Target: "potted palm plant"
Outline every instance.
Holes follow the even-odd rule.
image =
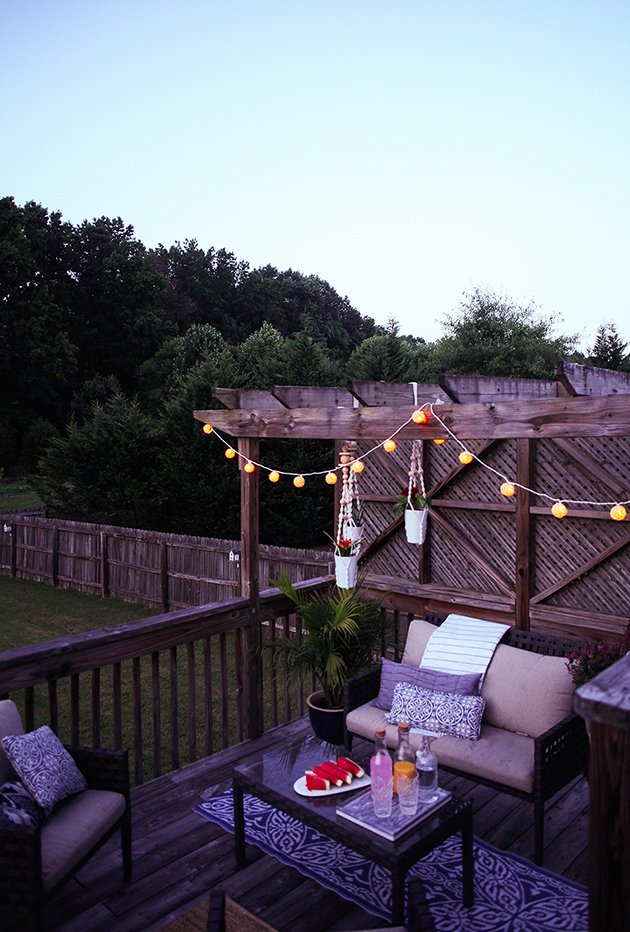
[[[317,736],[330,743],[339,745],[343,743],[343,714],[342,699],[345,680],[369,668],[374,663],[374,651],[385,639],[393,624],[393,619],[380,609],[383,598],[367,600],[363,598],[360,588],[342,589],[336,586],[325,592],[320,591],[303,597],[296,591],[285,571],[274,584],[293,602],[296,614],[302,619],[302,635],[292,638],[284,637],[274,641],[273,664],[284,662],[291,679],[314,677],[319,689],[307,697],[311,725]]]

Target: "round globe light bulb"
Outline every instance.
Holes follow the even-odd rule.
[[[513,484],[509,482],[505,482],[501,485],[500,490],[501,494],[507,497],[512,497],[515,493],[515,488]]]
[[[566,506],[563,502],[558,501],[553,505],[551,510],[554,517],[560,519],[564,518],[568,514],[568,510]]]
[[[627,514],[626,508],[622,505],[617,504],[611,508],[610,513],[611,518],[616,521],[621,521],[625,519]]]
[[[416,410],[412,415],[412,419],[415,423],[419,424],[423,424],[427,422],[428,418],[426,412],[423,410]]]
[[[250,461],[248,461],[243,467],[245,472],[249,473],[253,473],[255,469],[255,464]]]
[[[236,455],[236,451],[232,448],[231,447],[226,449],[224,456],[229,459],[233,459]]]
[[[211,434],[213,430],[213,426],[210,424],[206,423],[203,427],[203,432],[207,434]]]
[[[275,483],[279,481],[280,477],[280,473],[277,471],[271,471],[268,478],[270,482]]]
[[[333,471],[327,473],[325,477],[325,482],[329,485],[336,485],[338,476]]]
[[[435,438],[433,442],[438,445],[440,445],[444,443],[445,442],[445,438]]]
[[[397,445],[395,440],[390,438],[383,443],[383,447],[386,452],[390,453],[395,451]]]
[[[305,483],[305,479],[302,475],[294,476],[293,483],[296,488],[300,488],[304,487]]]
[[[466,465],[471,463],[473,459],[473,455],[468,451],[463,451],[459,453],[459,459],[462,464]]]
[[[364,464],[361,460],[357,460],[352,463],[352,469],[356,474],[361,473],[364,469]]]

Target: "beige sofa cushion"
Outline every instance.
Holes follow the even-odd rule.
[[[20,735],[24,734],[21,718],[18,710],[13,700],[0,700],[0,739],[7,736]],[[0,782],[0,786],[9,780],[14,774],[14,770],[5,753],[0,740]]]
[[[483,720],[486,724],[535,737],[540,736],[571,713],[573,708],[573,694],[575,688],[564,658],[543,655],[501,644],[497,648],[487,671],[481,693],[486,702],[486,706]]]
[[[469,741],[454,737],[446,736],[433,740],[431,746],[440,764],[529,793],[533,792],[534,762],[534,738],[483,724],[478,741]],[[385,713],[368,703],[350,712],[346,718],[349,731],[373,741],[375,729],[380,726],[386,726],[386,739],[389,747],[395,748],[397,744],[397,725],[387,725]],[[420,745],[422,736],[415,732],[410,732],[410,743],[415,752]]]
[[[125,811],[126,801],[123,795],[109,791],[88,789],[59,802],[41,829],[43,890],[46,894],[83,858]]]
[[[415,666],[419,666],[422,657],[427,643],[431,634],[437,630],[437,626],[431,624],[421,619],[414,619],[409,626],[405,649],[402,659],[402,663]]]

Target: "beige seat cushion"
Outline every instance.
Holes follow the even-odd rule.
[[[1,743],[1,739],[8,736],[24,734],[21,718],[18,709],[12,700],[0,700],[0,786],[15,775],[12,766],[7,758]]]
[[[48,893],[83,857],[114,824],[125,811],[126,802],[123,795],[110,791],[88,789],[59,802],[41,829],[42,859],[42,869],[44,893]]]
[[[534,756],[534,738],[482,724],[480,738],[476,741],[446,736],[433,740],[431,745],[439,764],[452,767],[474,776],[485,778],[529,793],[533,792]],[[350,731],[372,741],[375,729],[380,726],[386,726],[386,739],[389,747],[395,748],[397,744],[397,726],[387,724],[385,713],[368,703],[348,713],[347,724]],[[421,734],[410,732],[410,743],[415,752],[421,744]]]

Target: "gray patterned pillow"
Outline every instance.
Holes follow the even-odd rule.
[[[452,674],[395,662],[383,658],[382,663],[379,694],[373,705],[378,708],[389,711],[392,707],[394,692],[397,682],[407,683],[422,688],[440,691],[446,693],[468,695],[477,693],[480,673],[466,674]]]
[[[479,738],[482,717],[486,701],[479,696],[465,696],[420,688],[407,684],[400,683],[395,688],[391,712],[387,717],[389,724],[396,724],[404,720],[413,728],[419,728],[429,732],[475,740]]]
[[[3,784],[0,788],[0,827],[8,825],[20,825],[30,827],[36,827],[45,821],[46,812],[34,799],[20,780],[16,779]]]
[[[87,784],[71,756],[48,726],[43,726],[35,731],[22,735],[9,736],[2,738],[2,744],[6,754],[15,771],[38,804],[48,811],[59,801],[67,796],[86,789]]]

